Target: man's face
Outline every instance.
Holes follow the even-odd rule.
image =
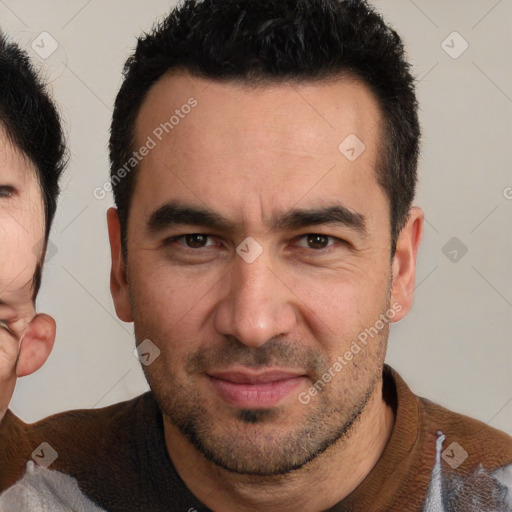
[[[147,96],[137,120],[135,148],[152,147],[140,163],[128,223],[127,293],[130,312],[124,319],[134,319],[137,344],[149,339],[149,359],[158,348],[161,354],[144,369],[154,395],[164,411],[167,430],[178,428],[207,458],[232,471],[265,475],[289,471],[305,464],[350,430],[379,384],[390,320],[382,321],[392,301],[389,204],[376,178],[380,116],[377,102],[367,88],[357,81],[345,79],[302,86],[283,84],[256,89],[229,83],[215,83],[177,73],[161,78]],[[352,344],[367,328],[367,343]],[[310,392],[311,386],[321,379],[321,392]],[[123,310],[123,299],[116,299],[118,311]],[[171,128],[161,128],[174,115]]]
[[[0,129],[0,238],[1,242],[0,259],[0,321],[4,322],[19,338],[35,314],[33,296],[33,281],[35,270],[43,252],[44,226],[44,209],[41,191],[33,165],[26,157],[13,146],[2,129]]]

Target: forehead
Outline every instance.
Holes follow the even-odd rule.
[[[14,144],[8,136],[5,129],[0,122],[0,177],[3,181],[7,179],[13,181],[12,185],[16,184],[35,185],[39,184],[36,170],[34,165],[26,155],[20,151],[18,147]],[[8,183],[2,183],[0,185],[7,185]]]
[[[290,82],[266,84],[257,87],[231,82],[219,82],[194,77],[184,72],[174,72],[164,76],[151,88],[140,110],[135,127],[135,148],[151,147],[140,160],[135,196],[141,190],[156,203],[168,200],[169,194],[186,195],[195,200],[207,197],[221,208],[236,199],[232,195],[236,193],[239,207],[252,201],[266,202],[269,210],[277,197],[284,207],[290,207],[304,196],[323,196],[325,200],[339,198],[340,193],[354,196],[355,188],[361,192],[366,187],[378,187],[375,172],[379,159],[380,110],[375,95],[361,82],[351,77],[301,84]]]
[[[184,71],[175,71],[166,74],[150,89],[142,105],[136,122],[135,133],[138,140],[150,134],[160,137],[171,134],[177,138],[190,127],[201,132],[201,142],[208,143],[229,133],[238,132],[237,143],[258,131],[272,131],[276,134],[287,135],[277,140],[283,148],[293,147],[294,141],[317,143],[322,137],[327,137],[326,142],[336,142],[345,135],[356,133],[371,143],[376,127],[380,122],[380,109],[376,97],[362,81],[350,75],[307,83],[299,83],[290,81],[255,85],[230,81],[216,81],[195,77]],[[187,102],[197,103],[193,110],[188,107]],[[206,130],[215,127],[213,131]]]

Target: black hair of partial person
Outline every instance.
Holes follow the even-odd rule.
[[[136,180],[136,169],[120,180],[115,175],[129,160],[134,149],[134,129],[138,113],[149,90],[155,82],[170,70],[184,70],[195,76],[212,80],[253,85],[262,85],[283,82],[306,83],[346,76],[356,77],[369,87],[379,102],[382,120],[379,144],[381,157],[376,170],[377,178],[387,195],[390,206],[391,236],[391,252],[394,256],[398,236],[407,221],[416,188],[420,133],[415,85],[400,37],[365,0],[186,0],[148,34],[140,37],[134,53],[125,63],[124,80],[115,102],[110,139],[111,181],[120,220],[123,252],[126,259],[128,211]]]
[[[34,164],[42,193],[45,213],[45,237],[41,247],[45,253],[51,226],[56,210],[59,191],[59,181],[66,164],[66,153],[64,137],[58,112],[43,83],[31,63],[28,55],[16,43],[9,41],[0,31],[0,123],[12,144]],[[33,282],[34,298],[37,294],[41,283],[42,260],[36,268]]]

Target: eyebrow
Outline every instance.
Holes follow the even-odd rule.
[[[223,231],[228,231],[234,228],[235,225],[220,215],[206,208],[199,208],[183,204],[176,201],[173,201],[162,206],[151,215],[148,222],[148,228],[150,232],[157,234],[157,233],[175,225],[193,225],[202,226]]]
[[[332,206],[303,209],[294,209],[282,215],[273,217],[269,223],[270,229],[274,231],[294,230],[319,225],[338,225],[352,229],[364,235],[367,234],[365,217],[361,214],[341,205],[337,204]],[[226,232],[234,229],[236,224],[208,208],[199,208],[191,205],[187,205],[177,201],[172,201],[162,206],[152,213],[147,223],[147,228],[151,233],[156,234],[173,226],[182,225],[194,225]]]
[[[340,225],[357,231],[362,234],[366,234],[366,222],[364,217],[361,213],[354,212],[343,206],[339,205],[308,209],[295,209],[273,220],[271,226],[273,230],[288,230],[299,229],[311,226],[329,224]]]

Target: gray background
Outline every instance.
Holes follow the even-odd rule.
[[[511,170],[512,150],[512,0],[386,0],[374,3],[403,37],[419,83],[418,90],[424,136],[417,204],[426,211],[425,236],[419,257],[415,304],[409,317],[391,329],[388,362],[400,372],[415,392],[452,409],[472,416],[512,434],[512,174]],[[53,315],[59,324],[56,345],[48,362],[39,372],[19,382],[12,404],[13,411],[29,422],[64,409],[103,406],[132,397],[148,388],[134,354],[133,327],[116,319],[109,289],[109,254],[105,214],[113,199],[95,200],[92,190],[103,185],[108,177],[107,140],[113,100],[121,82],[121,67],[135,44],[135,37],[168,11],[174,1],[80,0],[56,1],[0,0],[0,27],[29,51],[51,82],[68,131],[71,156],[53,232],[38,309]],[[41,32],[47,32],[59,45],[53,54],[44,60],[36,53],[51,50],[52,40]]]

